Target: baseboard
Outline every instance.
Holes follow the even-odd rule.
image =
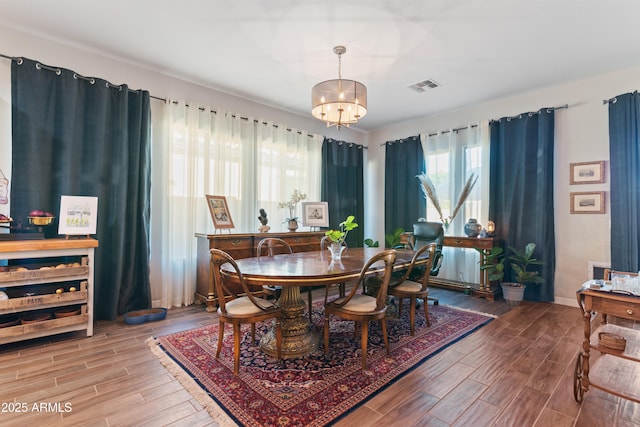
[[[554,296],[554,303],[567,306],[573,307],[577,307],[577,300],[574,298],[567,298]]]

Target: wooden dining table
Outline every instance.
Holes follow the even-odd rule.
[[[248,285],[282,285],[282,292],[277,302],[282,310],[282,357],[287,358],[303,356],[312,352],[318,348],[319,336],[313,329],[305,313],[305,303],[300,294],[300,286],[312,287],[325,286],[347,282],[358,278],[363,267],[371,257],[386,249],[382,248],[350,248],[343,253],[341,260],[333,261],[329,251],[316,251],[239,259],[235,261]],[[261,338],[261,350],[274,357],[277,353],[276,348],[275,331],[271,330]],[[393,270],[398,270],[408,268],[415,251],[402,249],[397,251],[397,257]],[[221,275],[225,280],[238,282],[238,276],[228,263],[221,266]],[[384,272],[383,261],[375,264],[366,272],[369,277]]]

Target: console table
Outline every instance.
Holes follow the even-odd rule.
[[[217,300],[209,279],[209,263],[210,259],[209,252],[212,248],[223,250],[236,259],[248,258],[257,256],[257,245],[265,237],[280,238],[286,241],[291,247],[293,252],[320,251],[320,242],[325,232],[286,232],[226,234],[206,234],[196,233],[197,250],[196,292],[195,297],[197,301],[206,303],[206,310],[210,312],[216,310]],[[251,286],[251,292],[262,293],[262,286]]]
[[[480,255],[480,261],[478,268],[483,264],[484,258],[494,246],[498,246],[502,244],[501,238],[493,237],[481,238],[475,237],[449,236],[445,235],[444,239],[443,246],[449,247],[469,249],[478,248],[484,252]],[[488,274],[486,270],[480,270],[480,283],[471,283],[472,287],[472,295],[486,298],[492,301],[501,295],[501,289],[498,283],[491,283],[488,278]],[[430,285],[454,290],[465,291],[470,283],[453,280],[439,278],[433,275],[430,279]],[[408,232],[401,235],[401,243],[405,244],[409,242],[413,243],[413,233]]]

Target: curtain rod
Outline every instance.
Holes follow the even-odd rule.
[[[437,132],[427,134],[427,137],[435,136],[435,135],[448,133],[451,132],[457,132],[466,129],[470,128],[474,128],[479,125],[475,124],[473,125],[469,125],[451,129],[444,130]],[[546,107],[539,110],[535,113],[529,113],[529,115],[536,114],[542,110],[546,110],[547,112],[554,111],[560,109],[564,109],[568,108],[568,104],[566,104],[556,107]],[[379,144],[380,146],[384,146],[388,144],[392,144],[398,142],[399,140],[387,142]],[[507,117],[508,120],[518,118],[522,116],[520,113],[519,115]]]
[[[613,97],[615,98],[605,99],[602,101],[603,105],[607,105],[607,104],[611,103],[613,104],[617,102],[617,97]]]
[[[508,122],[509,120],[521,118],[523,114],[527,114],[531,117],[534,114],[538,114],[545,109],[547,113],[557,110],[562,109],[567,109],[569,104],[565,104],[560,106],[554,107],[544,107],[535,112],[523,113],[513,116],[508,116],[503,118],[506,118]],[[498,121],[501,119],[493,119],[490,121]]]
[[[268,122],[261,122],[255,119],[252,121],[256,124],[268,125]],[[155,99],[160,100],[167,103],[167,99],[164,98],[154,97]],[[246,117],[240,116],[239,119],[247,121],[250,119]],[[214,114],[218,114],[216,110],[211,109],[209,112]],[[198,107],[201,112],[207,110],[203,107]],[[285,128],[285,130],[289,132],[293,132],[293,130],[289,128]],[[280,126],[276,124],[271,124],[275,128],[279,128]],[[313,137],[313,134],[307,133],[307,137]],[[234,114],[231,114],[231,117],[238,118],[238,116]],[[295,132],[299,135],[303,135],[302,131]],[[170,101],[174,104],[178,104],[178,101]],[[190,107],[190,105],[185,103],[185,107]]]
[[[17,62],[20,66],[24,60],[20,57],[14,57],[10,56],[0,53],[0,57],[8,59]],[[40,67],[60,74],[61,70],[59,68],[51,67],[42,64],[38,61],[36,61],[40,66]],[[74,77],[93,82],[94,78],[90,77],[83,76],[79,74],[74,72]],[[150,98],[165,102],[166,103],[168,99],[159,97],[149,94]],[[118,89],[122,86],[113,84],[107,81],[107,86]],[[240,120],[249,120],[249,118],[240,116]],[[314,137],[314,135],[307,132],[307,137]],[[255,124],[259,124],[261,121],[253,119]],[[286,131],[293,132],[293,130],[289,128],[285,128]],[[279,128],[279,125],[273,124],[273,128]],[[217,114],[216,110],[210,110],[211,113]],[[302,131],[295,132],[299,135],[303,135]],[[135,93],[136,91],[131,89],[127,89],[131,92]],[[201,112],[206,110],[202,107],[200,107]],[[232,114],[233,119],[234,118],[238,117],[234,114]],[[269,125],[266,122],[262,122],[263,125]],[[177,104],[177,101],[173,101],[173,103]],[[190,105],[185,104],[186,108]]]

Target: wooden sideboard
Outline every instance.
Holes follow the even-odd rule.
[[[197,247],[196,293],[195,297],[197,301],[206,303],[208,311],[216,311],[217,300],[209,279],[209,250],[214,248],[222,250],[230,254],[233,258],[239,259],[257,256],[256,250],[258,243],[264,238],[270,237],[281,238],[289,244],[294,252],[300,252],[320,250],[320,241],[326,232],[270,232],[265,233],[223,234],[204,234],[196,233]],[[262,287],[256,286],[251,289],[257,293],[262,293]]]
[[[445,235],[444,239],[443,246],[449,247],[469,249],[477,248],[485,251],[481,256],[479,266],[483,263],[484,257],[484,253],[488,253],[494,246],[498,246],[502,244],[501,238],[493,237],[481,238],[475,237],[451,236]],[[501,295],[501,289],[498,283],[491,283],[488,279],[488,273],[484,270],[480,270],[480,283],[471,283],[472,288],[471,291],[474,296],[484,297],[492,301]],[[436,287],[441,287],[456,290],[465,291],[469,283],[446,279],[439,278],[436,276],[430,278],[430,284]],[[413,241],[413,237],[411,232],[405,232],[401,237],[401,243],[407,245],[411,245]]]

